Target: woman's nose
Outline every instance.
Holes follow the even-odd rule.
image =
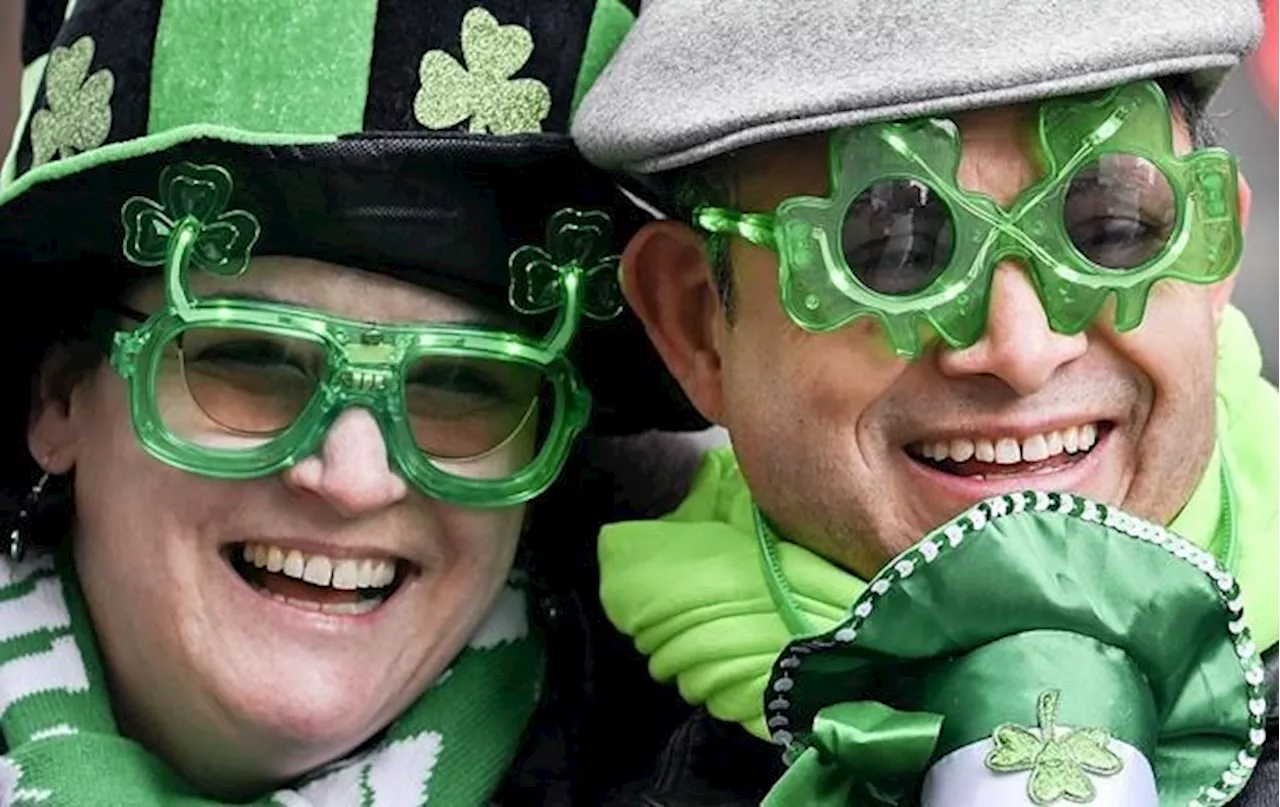
[[[409,491],[407,482],[390,466],[387,447],[378,423],[368,409],[353,407],[345,410],[333,421],[317,452],[283,472],[285,483],[292,488],[310,493],[326,501],[337,511],[347,516],[357,516],[387,507],[405,498]]]

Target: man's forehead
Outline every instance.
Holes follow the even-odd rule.
[[[460,321],[492,325],[507,324],[502,317],[439,291],[414,284],[374,271],[301,257],[268,255],[254,257],[245,273],[236,277],[220,277],[202,272],[192,273],[190,289],[196,298],[217,296],[304,306],[355,319],[386,322],[449,322]],[[163,303],[163,284],[158,280],[142,285],[134,296],[136,303],[148,311]]]
[[[826,193],[829,175],[829,154],[831,138],[837,129],[766,142],[745,148],[727,157],[717,169],[740,201],[773,206],[791,193]],[[1025,163],[1024,145],[1029,147],[1038,104],[1017,104],[966,111],[949,117],[960,130],[962,153],[965,142],[982,142],[989,153],[991,144],[1014,150],[1009,153]]]
[[[1006,206],[1037,179],[1044,164],[1036,144],[1036,125],[1040,102],[968,110],[948,117],[959,127],[960,186],[992,196],[999,204]],[[788,198],[803,195],[826,196],[831,192],[829,150],[834,130],[760,143],[718,158],[709,167],[714,174],[713,183],[728,197],[720,200],[744,210],[771,211]],[[1184,154],[1192,149],[1192,137],[1178,108],[1173,104],[1175,150]]]
[[[766,142],[746,147],[726,156],[718,170],[737,188],[749,185],[753,177],[786,176],[789,172],[800,177],[808,173],[800,169],[803,164],[816,160],[826,166],[831,137],[837,130],[800,135]],[[1034,134],[1040,108],[1047,99],[1036,101],[966,110],[942,117],[953,122],[959,130],[962,154],[966,145],[1001,141],[1028,154],[1036,150]],[[1191,137],[1184,113],[1175,99],[1170,98],[1170,108],[1178,150],[1183,151],[1190,149]],[[1068,98],[1082,98],[1086,96],[1068,96]]]

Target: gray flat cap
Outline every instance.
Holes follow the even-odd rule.
[[[1256,44],[1262,29],[1257,0],[647,0],[629,36],[579,108],[572,132],[587,158],[606,168],[644,174],[680,167],[753,143],[854,124],[1016,103],[1051,96],[1091,91],[1143,78],[1188,73],[1207,95]]]

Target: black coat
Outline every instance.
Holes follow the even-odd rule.
[[[645,781],[672,733],[694,712],[671,687],[656,684],[647,673],[647,660],[607,620],[600,605],[596,541],[600,526],[611,521],[656,518],[674,509],[686,494],[701,461],[702,449],[687,437],[657,434],[583,442],[561,477],[563,481],[537,501],[523,548],[529,553],[521,559],[535,585],[534,617],[548,638],[548,678],[544,696],[513,769],[493,802],[501,807],[601,807],[624,783]]]

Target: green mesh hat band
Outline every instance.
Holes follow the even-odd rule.
[[[192,289],[194,272],[233,278],[249,271],[250,253],[261,232],[256,217],[244,210],[227,210],[232,194],[231,176],[223,167],[182,163],[162,172],[159,201],[135,196],[123,206],[124,255],[139,266],[164,266],[165,305],[135,330],[117,332],[111,362],[128,383],[134,430],[145,449],[158,459],[191,472],[219,478],[254,478],[277,472],[314,453],[338,414],[350,407],[365,407],[378,422],[394,465],[403,476],[427,494],[458,504],[481,507],[509,506],[537,496],[555,479],[588,415],[591,398],[565,355],[583,318],[606,319],[618,315],[623,304],[616,283],[617,257],[604,254],[611,237],[609,217],[596,211],[560,210],[548,224],[547,249],[527,245],[510,256],[510,304],[522,314],[556,313],[548,335],[540,339],[499,329],[462,325],[414,325],[359,322],[298,306],[224,296],[198,297]],[[537,429],[542,437],[525,457],[511,443]]]
[[[1242,246],[1235,161],[1222,149],[1201,149],[1182,158],[1175,153],[1169,105],[1157,82],[1149,81],[1121,86],[1099,97],[1050,100],[1040,106],[1035,137],[1045,174],[1006,210],[990,198],[961,188],[957,177],[961,156],[960,132],[951,120],[924,119],[840,129],[830,137],[830,196],[786,198],[772,215],[704,207],[695,214],[696,224],[712,233],[732,233],[778,252],[781,302],[793,322],[811,332],[831,331],[861,316],[879,320],[896,352],[909,359],[921,355],[929,330],[955,349],[973,345],[985,331],[993,272],[1002,260],[1022,262],[1038,292],[1053,331],[1075,334],[1093,323],[1110,295],[1116,297],[1115,324],[1120,331],[1135,328],[1142,320],[1152,285],[1163,278],[1210,284],[1226,278],[1237,264]]]

